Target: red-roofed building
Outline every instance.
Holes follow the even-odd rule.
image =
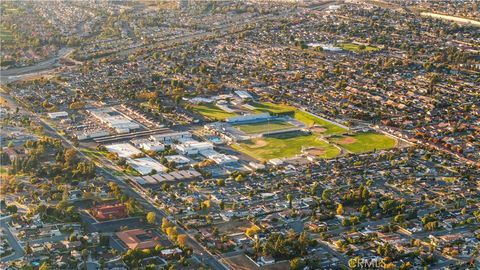
[[[154,235],[150,232],[147,232],[142,229],[132,229],[134,230],[129,230],[116,233],[117,237],[130,249],[148,249],[153,248],[157,245],[161,245],[160,244],[159,238]]]
[[[98,220],[102,221],[107,220],[117,219],[124,218],[128,217],[128,212],[125,205],[123,204],[116,204],[112,205],[104,205],[93,208],[92,211],[93,216]]]

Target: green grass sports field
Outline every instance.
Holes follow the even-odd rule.
[[[270,131],[274,131],[283,130],[291,128],[294,128],[295,126],[287,122],[283,121],[266,121],[264,122],[253,123],[245,124],[234,124],[233,126],[242,131],[248,134],[252,134],[263,133]]]
[[[363,49],[362,46],[362,45],[351,43],[342,43],[344,44],[340,44],[339,47],[345,50],[358,52],[371,51],[376,51],[380,49],[378,48],[373,46],[365,45]]]
[[[256,108],[255,111],[259,112],[280,113],[292,111],[294,112],[294,118],[299,121],[310,127],[314,125],[318,125],[326,129],[322,134],[327,135],[337,134],[341,134],[347,132],[347,129],[335,124],[315,116],[294,107],[284,104],[276,104],[268,102],[258,102],[250,104]]]
[[[190,108],[194,111],[198,113],[209,119],[214,120],[224,120],[229,117],[236,116],[237,114],[224,111],[217,106],[213,104],[206,104],[202,105],[195,105]]]
[[[360,133],[350,136],[343,136],[329,139],[333,142],[337,144],[348,151],[354,153],[361,153],[370,152],[376,150],[380,150],[394,148],[398,142],[395,139],[385,135],[376,133],[369,132],[367,133]]]
[[[261,161],[277,158],[289,158],[302,153],[302,149],[310,148],[314,148],[319,157],[324,158],[333,158],[340,154],[340,150],[336,147],[320,139],[314,135],[303,135],[299,136],[296,136],[284,138],[276,137],[266,137],[245,141],[232,145],[233,148],[237,150],[245,153]]]

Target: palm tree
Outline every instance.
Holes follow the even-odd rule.
[[[292,195],[291,194],[287,194],[287,199],[289,204],[289,208],[292,208]]]
[[[254,246],[255,254],[258,254],[260,252],[261,248],[261,243],[259,237],[255,237],[255,241]]]

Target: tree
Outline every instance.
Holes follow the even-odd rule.
[[[147,222],[150,224],[154,224],[156,219],[156,214],[153,212],[148,212],[146,216]]]
[[[260,231],[259,227],[255,226],[257,225],[253,225],[245,231],[245,233],[247,236],[252,237]]]
[[[186,244],[186,243],[188,239],[187,235],[183,234],[179,234],[176,239],[177,243],[180,247],[185,248]]]
[[[83,259],[84,260],[86,261],[88,257],[89,253],[90,252],[86,249],[84,249],[81,251],[81,255]]]
[[[244,176],[241,174],[239,174],[235,179],[236,182],[242,182],[244,180]]]
[[[162,223],[161,227],[163,232],[166,233],[167,228],[171,227],[172,225],[167,218],[164,218],[162,219]]]
[[[346,218],[344,219],[343,219],[341,223],[342,225],[342,226],[346,227],[351,225],[351,223],[350,219]]]
[[[203,201],[201,205],[202,205],[202,208],[206,209],[210,209],[211,207],[211,201],[207,199],[208,200]]]
[[[343,206],[342,204],[339,204],[336,210],[337,215],[343,215],[344,211]]]
[[[171,226],[173,227],[169,227],[166,229],[166,233],[168,237],[172,239],[176,239],[177,235],[177,230],[175,226]]]
[[[325,189],[324,191],[323,189],[322,196],[322,200],[326,201],[330,201],[331,190],[327,189]]]
[[[291,260],[290,261],[290,269],[293,270],[298,270],[303,269],[304,265],[303,260],[302,262],[301,258],[295,258]]]
[[[219,204],[218,203],[220,209],[224,210],[225,206],[224,202],[222,201],[220,201]]]
[[[292,208],[292,195],[291,194],[287,194],[287,199],[289,204],[289,208]]]
[[[394,221],[398,223],[401,223],[405,221],[405,215],[401,214],[399,214],[400,215],[397,215],[394,217]]]
[[[256,256],[260,251],[261,249],[261,245],[260,238],[256,237],[258,238],[255,238],[254,247],[255,252]]]
[[[50,270],[50,267],[48,263],[47,262],[43,262],[39,268],[39,270]]]
[[[25,252],[27,255],[31,255],[33,252],[33,251],[29,243],[27,241],[27,244],[25,248]]]
[[[0,165],[9,165],[11,162],[10,158],[8,154],[4,152],[1,152],[0,155]]]
[[[74,160],[76,153],[75,149],[69,149],[65,151],[64,155],[64,159],[66,164],[72,164]]]
[[[10,206],[9,204],[6,208],[6,211],[12,214],[13,214],[17,213],[18,209],[18,207],[16,205],[12,204]]]

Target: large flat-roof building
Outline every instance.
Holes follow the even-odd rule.
[[[171,155],[169,156],[165,156],[168,162],[175,162],[173,163],[178,164],[182,165],[190,163],[190,159],[182,155]]]
[[[165,149],[165,145],[162,143],[158,141],[154,141],[149,139],[141,138],[143,139],[134,139],[130,140],[131,143],[137,147],[145,150],[154,151],[162,151]]]
[[[94,217],[98,220],[102,221],[116,219],[124,218],[128,217],[128,212],[126,206],[123,204],[112,204],[108,205],[103,205],[96,207],[92,208],[91,212]]]
[[[68,117],[68,113],[64,111],[57,111],[59,112],[55,112],[47,113],[47,114],[49,118],[54,119],[66,117]]]
[[[202,151],[209,150],[213,150],[213,144],[208,142],[200,142],[192,140],[191,141],[183,142],[185,143],[175,145],[176,150],[181,154],[192,155],[198,154]]]
[[[235,90],[235,94],[239,96],[242,99],[246,100],[251,99],[249,100],[253,99],[252,95],[246,91],[240,90],[236,91]]]
[[[128,158],[134,155],[141,154],[142,152],[138,149],[132,145],[128,143],[119,143],[117,144],[105,145],[105,147],[109,152],[113,152],[118,154],[119,158],[120,157]]]
[[[239,116],[235,116],[227,118],[225,121],[228,123],[232,123],[251,122],[265,120],[271,117],[269,113],[261,113],[257,114],[248,114]]]
[[[193,135],[189,132],[172,132],[170,133],[159,134],[151,135],[150,138],[151,140],[161,142],[171,142],[175,140],[186,139],[193,137],[191,136]]]
[[[154,248],[155,246],[160,245],[159,238],[150,232],[146,232],[145,230],[141,229],[132,229],[134,230],[129,230],[115,233],[116,235],[129,249],[140,249],[138,250]]]
[[[135,170],[142,175],[146,175],[152,173],[154,169],[157,172],[163,172],[167,170],[167,167],[166,167],[154,159],[149,157],[142,157],[144,158],[128,159],[127,158],[127,163]]]
[[[127,133],[132,130],[139,129],[140,125],[122,114],[118,111],[113,108],[102,108],[98,109],[92,109],[87,111],[96,118],[102,123],[105,124],[111,128],[115,129],[116,132],[121,133]]]
[[[223,164],[230,163],[238,161],[238,158],[234,156],[230,155],[221,154],[214,150],[209,149],[207,150],[200,151],[200,155],[204,156],[204,157],[212,160],[216,163],[219,164]]]

